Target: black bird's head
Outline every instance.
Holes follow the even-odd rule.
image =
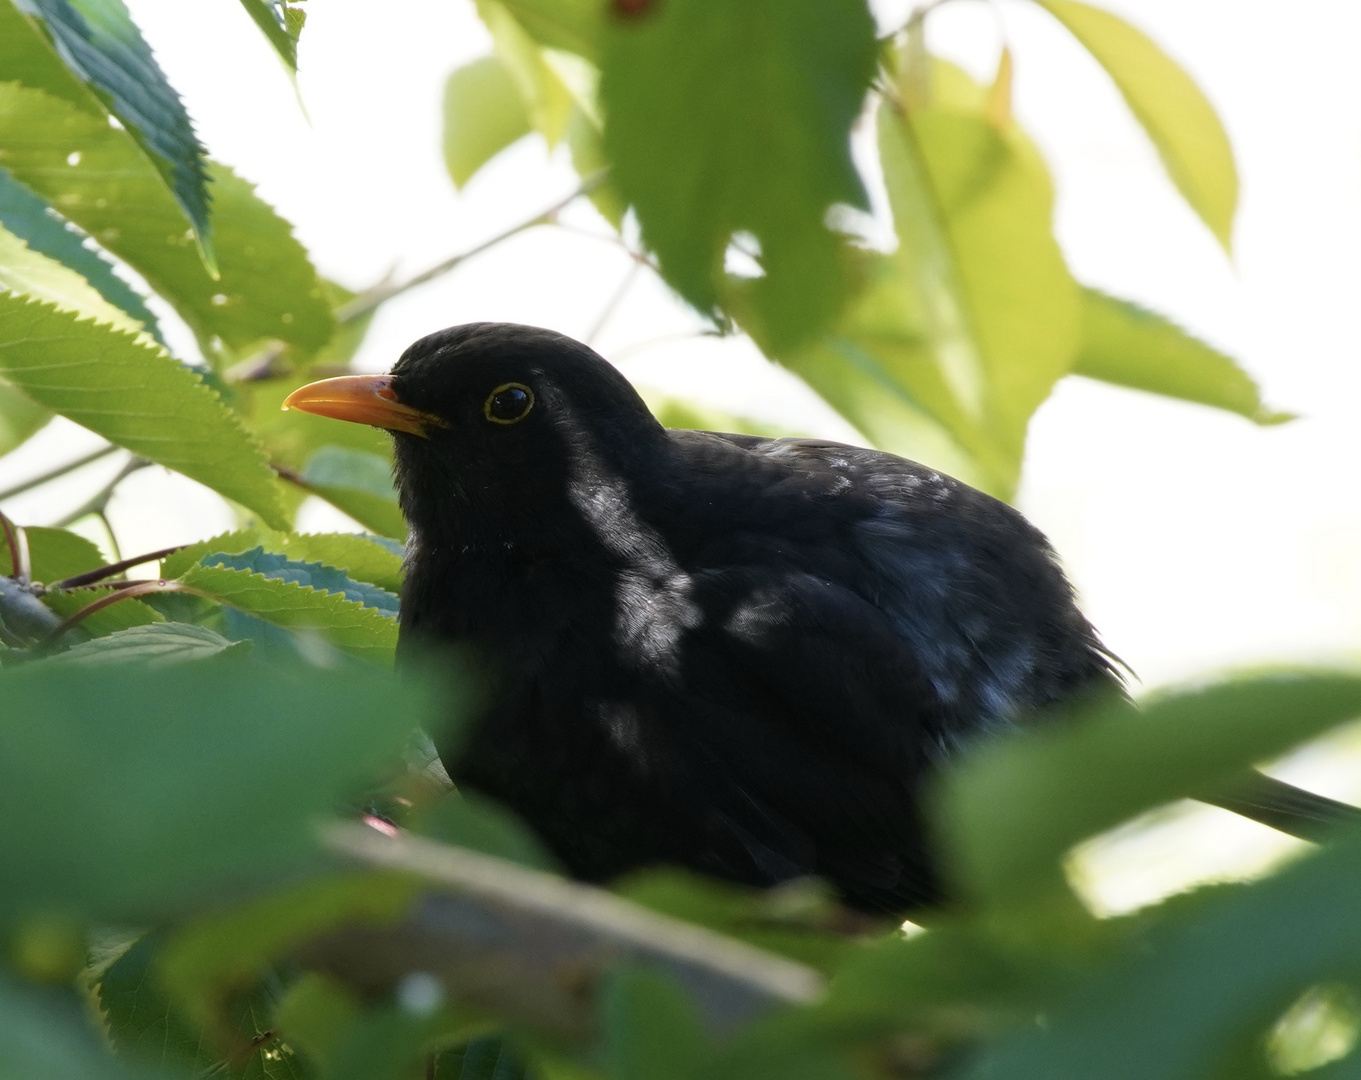
[[[589,347],[549,330],[513,324],[473,323],[446,329],[418,340],[404,352],[389,375],[340,377],[309,384],[292,393],[283,407],[385,428],[394,434],[396,473],[402,508],[415,537],[445,543],[510,539],[523,543],[580,519],[580,501],[600,480],[633,472],[664,440],[664,430],[626,379]]]

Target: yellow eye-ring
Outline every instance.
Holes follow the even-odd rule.
[[[496,387],[489,395],[484,404],[484,416],[491,422],[504,425],[514,424],[525,418],[533,408],[535,401],[533,391],[523,383],[511,382]]]

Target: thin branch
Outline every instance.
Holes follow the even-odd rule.
[[[8,517],[0,512],[0,524],[10,556],[11,577],[25,585],[30,581],[31,571],[27,541],[20,528],[13,523]]]
[[[584,343],[592,346],[595,340],[617,311],[625,296],[633,284],[643,264],[638,261],[632,261],[616,289],[585,336]]]
[[[303,947],[297,957],[305,966],[333,975],[363,994],[387,991],[413,972],[424,972],[441,980],[447,993],[475,1007],[490,1008],[572,1037],[588,1032],[593,1020],[593,988],[621,964],[642,963],[664,970],[690,991],[710,1029],[726,1032],[778,1006],[810,1001],[822,991],[822,978],[811,968],[716,933],[652,912],[603,890],[411,835],[388,838],[360,825],[344,824],[326,828],[322,838],[331,852],[353,863],[416,875],[428,885],[403,921],[393,926],[355,925],[333,931]]]
[[[161,559],[188,546],[183,544],[169,547],[130,558],[65,579],[48,587],[56,589],[71,589],[90,585],[139,565]]]
[[[89,515],[102,515],[117,487],[125,478],[135,472],[152,464],[149,460],[134,455],[108,483],[83,504],[56,522],[56,527],[63,528],[80,519]]]
[[[119,450],[117,445],[110,444],[83,457],[67,464],[55,468],[0,492],[0,500],[5,500],[28,491],[101,459]]]
[[[388,300],[450,271],[468,259],[487,250],[532,227],[553,222],[559,213],[578,198],[591,192],[605,179],[608,170],[602,170],[584,179],[577,189],[548,208],[525,220],[462,252],[450,257],[403,281],[393,284],[381,284],[367,290],[336,310],[335,315],[336,321],[343,324],[353,321],[369,313]]]

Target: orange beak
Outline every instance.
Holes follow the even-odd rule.
[[[427,426],[448,427],[447,423],[437,416],[417,410],[400,402],[391,387],[391,375],[355,375],[325,379],[302,386],[287,397],[281,406],[283,410],[295,409],[317,415],[428,437]]]

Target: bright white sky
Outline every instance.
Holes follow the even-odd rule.
[[[1078,278],[1163,311],[1238,358],[1263,385],[1269,405],[1304,415],[1289,426],[1261,430],[1238,418],[1071,378],[1033,419],[1019,505],[1054,540],[1093,622],[1150,687],[1267,661],[1361,660],[1361,401],[1361,68],[1355,63],[1361,8],[1350,0],[1101,0],[1148,32],[1190,70],[1222,115],[1238,156],[1243,190],[1231,262],[1179,199],[1106,76],[1058,26],[1025,0],[961,1],[934,12],[927,25],[932,46],[989,77],[1004,37],[1016,58],[1015,110],[1043,148],[1057,179],[1059,235]],[[288,79],[236,0],[127,0],[214,156],[236,167],[292,223],[324,273],[353,288],[423,268],[549,205],[575,184],[569,167],[534,138],[505,153],[459,194],[445,175],[439,146],[441,86],[449,71],[490,47],[470,0],[312,0],[303,37],[298,85],[306,116]],[[598,240],[542,228],[504,245],[380,311],[357,363],[384,370],[412,339],[452,323],[489,319],[529,322],[586,338],[630,267],[621,251]],[[697,323],[659,284],[641,276],[592,343],[637,382],[842,439],[854,434],[802,386],[741,343],[678,339]],[[190,482],[150,468],[127,481],[109,509],[127,552],[199,538],[232,525],[219,501]],[[1265,857],[1267,831],[1208,810],[1198,820],[1204,859]],[[0,486],[24,478],[96,441],[60,420],[29,449],[0,462]],[[6,505],[22,523],[46,523],[79,503],[114,467],[104,462],[58,487]],[[1302,775],[1339,797],[1361,797],[1359,770],[1327,768],[1316,753]],[[346,527],[328,507],[311,506],[304,528]],[[877,4],[887,27],[907,9],[899,0]],[[594,228],[590,210],[572,220]]]

